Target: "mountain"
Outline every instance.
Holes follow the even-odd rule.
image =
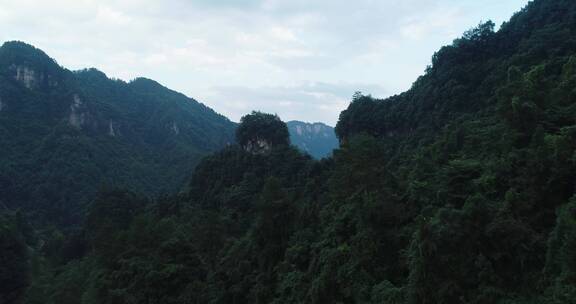
[[[335,127],[341,144],[330,157],[316,161],[287,143],[286,127],[276,116],[255,112],[242,118],[237,143],[205,157],[196,167],[186,192],[153,201],[125,190],[101,191],[88,209],[86,219],[79,231],[35,231],[18,212],[0,218],[1,283],[2,300],[10,295],[28,303],[366,303],[424,304],[435,303],[573,303],[576,298],[576,2],[572,0],[533,0],[497,31],[493,22],[482,23],[435,54],[429,67],[407,92],[383,100],[357,93]]]
[[[315,158],[320,159],[329,156],[334,149],[338,147],[338,141],[333,128],[322,123],[307,123],[299,121],[290,121],[286,123],[288,127],[290,135],[290,139],[292,143]]]
[[[0,49],[0,148],[0,198],[5,206],[46,213],[41,216],[64,223],[75,221],[82,208],[80,206],[93,198],[100,187],[120,187],[151,195],[177,192],[193,171],[194,167],[203,156],[232,143],[235,124],[197,101],[164,87],[151,79],[140,78],[127,82],[111,79],[96,69],[70,71],[63,68],[42,51],[24,43],[15,41],[5,43]]]

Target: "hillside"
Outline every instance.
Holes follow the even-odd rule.
[[[1,268],[0,283],[11,277],[18,283],[1,289],[4,294],[25,303],[307,303],[486,304],[541,303],[554,304],[573,303],[576,298],[576,30],[576,2],[569,0],[534,0],[495,32],[493,22],[482,23],[436,53],[424,75],[405,93],[383,100],[357,94],[341,116],[336,129],[341,144],[331,157],[316,161],[287,143],[287,126],[275,115],[254,112],[243,117],[236,134],[239,145],[231,145],[203,159],[196,168],[186,192],[152,201],[125,190],[102,191],[91,204],[81,230],[71,233],[35,234],[19,213],[0,218]]]
[[[315,158],[319,159],[330,156],[333,150],[337,148],[339,143],[333,128],[322,123],[307,123],[299,121],[290,121],[286,123],[288,127],[292,144],[298,147],[303,151],[308,153]]]
[[[220,149],[233,141],[234,123],[200,103],[179,93],[170,90],[151,80],[140,78],[127,82],[109,79],[105,74],[93,69],[72,72],[61,67],[42,51],[20,42],[7,42],[0,49],[0,158],[0,200],[11,209],[19,208],[44,213],[34,217],[52,220],[59,223],[77,222],[82,205],[94,198],[98,188],[120,187],[151,195],[178,192],[189,177],[198,161],[207,154]]]

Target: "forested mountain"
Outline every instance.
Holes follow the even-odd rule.
[[[307,152],[316,159],[320,159],[329,156],[333,150],[337,148],[339,143],[333,128],[322,123],[307,123],[299,121],[290,121],[286,123],[290,134],[290,139],[292,144],[298,147],[303,151]]]
[[[170,90],[151,80],[139,78],[128,83],[111,79],[101,72],[93,69],[72,72],[61,67],[42,51],[21,42],[7,42],[0,49],[0,201],[10,209],[20,208],[40,213],[37,217],[61,224],[75,222],[84,203],[94,198],[98,189],[115,186],[133,190],[147,195],[178,192],[189,177],[194,167],[202,157],[233,142],[235,124],[202,104],[179,93]]]
[[[493,22],[482,23],[434,55],[432,64],[409,91],[382,101],[357,93],[335,129],[342,144],[329,159],[315,160],[289,145],[287,128],[277,116],[254,112],[243,118],[236,134],[238,142],[204,159],[196,168],[186,192],[152,201],[125,190],[102,191],[90,205],[82,229],[73,233],[37,233],[19,213],[0,218],[1,281],[14,285],[0,284],[4,301],[34,303],[314,303],[400,303],[404,304],[459,303],[574,303],[576,296],[576,14],[575,0],[534,0],[495,33]]]

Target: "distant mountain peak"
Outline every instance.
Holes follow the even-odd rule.
[[[160,83],[154,80],[148,78],[142,77],[138,77],[128,82],[129,85],[136,88],[146,90],[152,90],[169,91],[176,92],[172,90],[171,90]],[[176,93],[180,94],[182,93],[177,92]]]
[[[4,64],[25,65],[31,67],[56,68],[60,69],[60,67],[55,60],[50,57],[43,51],[29,44],[19,41],[10,41],[4,43],[0,48],[0,57],[1,59],[0,64]]]
[[[309,123],[300,121],[289,121],[287,124],[290,134],[292,144],[316,158],[322,158],[330,155],[333,150],[338,147],[338,141],[334,132],[334,128],[320,122]]]
[[[327,137],[330,136],[333,131],[333,127],[331,127],[325,124],[320,122],[308,123],[300,121],[291,121],[287,123],[291,125],[295,128],[296,133],[301,136],[308,136],[319,135]]]
[[[154,80],[144,77],[138,77],[128,82],[131,84],[141,84],[152,85],[165,88],[161,84]]]
[[[102,78],[107,80],[109,79],[107,75],[103,72],[99,70],[96,68],[85,68],[87,69],[83,69],[75,71],[76,74],[87,75],[89,75],[95,77]]]
[[[52,60],[45,52],[35,47],[34,46],[21,41],[6,41],[8,42],[4,42],[0,49],[4,51],[15,51],[22,55],[35,55],[44,57]]]
[[[42,87],[54,87],[58,85],[60,76],[63,70],[54,60],[41,50],[23,42],[17,41],[4,42],[0,50],[0,71],[5,75],[19,82],[25,87],[29,89],[34,89]]]

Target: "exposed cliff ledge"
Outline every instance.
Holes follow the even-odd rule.
[[[116,120],[101,117],[97,114],[92,114],[86,103],[78,94],[74,94],[69,108],[69,112],[67,120],[70,126],[80,130],[84,130],[106,134],[112,137],[116,137],[121,136],[120,125]]]
[[[56,87],[58,84],[57,78],[45,72],[39,71],[33,68],[29,67],[25,65],[11,65],[10,68],[13,74],[13,78],[17,81],[24,85],[28,89],[37,89],[41,87]]]
[[[117,123],[111,120],[108,124],[108,135],[114,137],[120,136],[119,127]]]
[[[76,93],[73,97],[73,101],[71,105],[70,106],[70,112],[69,116],[68,121],[70,125],[79,129],[82,129],[83,125],[85,125],[86,121],[86,114],[84,105],[82,101]]]
[[[262,139],[257,138],[250,141],[243,146],[244,149],[248,152],[254,154],[267,154],[272,148],[272,144],[267,141]]]
[[[15,79],[23,84],[26,88],[31,89],[37,87],[39,83],[43,81],[44,76],[43,74],[39,74],[34,70],[30,68],[23,66],[14,66],[12,67],[15,72]]]
[[[176,122],[172,122],[171,129],[176,136],[180,134],[180,129],[177,123]]]

